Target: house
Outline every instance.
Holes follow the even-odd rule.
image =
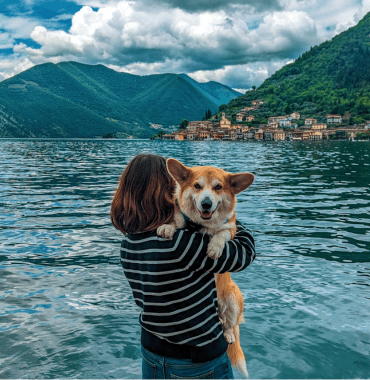
[[[339,115],[333,114],[335,115],[329,114],[326,116],[327,120],[327,124],[340,124],[342,121],[342,117]]]
[[[273,116],[275,117],[270,117],[269,116],[268,121],[269,126],[270,124],[279,123],[279,120],[284,119],[286,118],[282,116]]]
[[[211,139],[212,136],[210,132],[206,130],[202,130],[198,131],[198,139],[200,140]]]
[[[273,140],[278,141],[286,140],[285,139],[286,135],[283,129],[277,128],[279,129],[274,129],[273,132]]]
[[[188,132],[187,135],[187,140],[197,140],[198,138],[198,133],[196,132]]]
[[[242,122],[244,120],[245,116],[245,114],[243,113],[238,113],[236,116],[236,121],[238,122]]]
[[[308,130],[302,130],[298,131],[294,131],[293,134],[293,140],[309,140],[310,138],[310,131]]]
[[[283,126],[290,125],[290,120],[285,116],[278,116],[276,117],[269,117],[268,120],[268,124],[276,124],[276,122],[279,126]]]
[[[289,129],[285,130],[285,139],[288,140],[293,140],[294,134],[295,131],[292,129]]]
[[[232,141],[236,141],[237,139],[237,134],[236,130],[232,130],[231,132],[230,130],[230,138]]]
[[[306,119],[305,120],[305,125],[312,125],[317,123],[317,119],[312,118],[308,118]]]
[[[186,128],[187,131],[191,132],[195,132],[197,129],[200,122],[198,121],[192,121],[190,122],[189,122]]]
[[[300,118],[300,113],[296,112],[294,112],[290,115],[292,118],[292,120],[299,120]]]
[[[251,122],[255,120],[255,116],[254,115],[250,115],[245,118],[245,119],[247,122]]]
[[[263,139],[266,141],[272,141],[273,139],[273,131],[272,129],[268,129],[264,131],[263,135]]]
[[[254,139],[257,140],[263,140],[264,136],[264,133],[262,129],[258,129],[255,133],[254,135]]]
[[[257,107],[264,104],[264,101],[262,100],[252,100],[252,105]]]
[[[175,136],[175,140],[185,140],[187,138],[187,134],[184,132],[178,132],[173,136]]]
[[[327,124],[325,123],[315,123],[317,124],[313,124],[311,127],[312,130],[322,130],[327,128]]]
[[[312,140],[316,140],[314,141],[321,140],[323,139],[323,134],[321,130],[320,131],[318,130],[314,130],[310,132],[310,133],[309,139]]]
[[[257,129],[256,128],[252,128],[247,131],[243,132],[243,138],[246,139],[254,139],[255,137],[255,133]]]

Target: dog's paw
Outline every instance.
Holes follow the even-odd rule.
[[[211,240],[208,245],[207,249],[207,253],[208,257],[209,257],[216,260],[217,259],[220,257],[223,251],[224,245],[220,246],[221,245],[216,242],[217,241]]]
[[[226,340],[228,344],[232,344],[235,343],[235,337],[232,331],[232,329],[230,330],[226,330],[224,333],[225,340]]]
[[[168,239],[171,240],[176,230],[176,227],[173,225],[169,224],[165,224],[157,228],[157,235]]]

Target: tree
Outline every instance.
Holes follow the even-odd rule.
[[[256,86],[254,84],[252,87],[253,91],[256,91]]]
[[[186,129],[186,126],[187,128],[189,122],[188,121],[187,119],[183,119],[179,127],[180,130],[185,129]]]
[[[158,137],[161,138],[162,138],[165,133],[165,131],[161,130],[158,132]]]
[[[289,105],[285,105],[283,109],[283,110],[285,113],[286,114],[290,114],[292,110],[290,105],[288,104]]]
[[[207,120],[211,118],[212,117],[212,113],[211,110],[207,109],[209,110],[206,110],[205,115],[205,120]]]
[[[227,107],[227,105],[225,104],[223,104],[219,106],[219,112],[223,112]]]

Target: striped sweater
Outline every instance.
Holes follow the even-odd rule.
[[[142,330],[147,339],[153,338],[151,346],[157,346],[159,351],[161,345],[172,347],[171,355],[179,344],[183,348],[195,347],[199,349],[219,346],[221,351],[227,349],[218,315],[218,307],[214,273],[237,272],[246,268],[255,258],[254,240],[250,231],[237,222],[237,233],[234,239],[227,243],[221,257],[217,260],[210,259],[206,254],[209,236],[186,229],[178,229],[171,241],[157,236],[155,231],[136,234],[126,234],[121,245],[121,262],[125,274],[132,289],[134,300],[141,310],[140,319]],[[142,337],[143,346],[153,352],[153,347],[146,347]]]

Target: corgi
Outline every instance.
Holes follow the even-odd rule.
[[[176,182],[174,222],[160,226],[157,230],[157,235],[172,239],[176,229],[185,227],[185,221],[184,216],[203,227],[201,232],[211,236],[207,249],[207,255],[213,259],[218,259],[221,255],[227,241],[234,238],[236,231],[236,195],[250,186],[254,180],[254,175],[250,173],[231,174],[221,169],[209,166],[188,168],[177,160],[170,158],[167,162],[167,170]],[[224,337],[229,344],[227,352],[233,366],[237,367],[244,376],[248,377],[248,373],[245,358],[240,345],[239,330],[239,324],[244,321],[243,316],[244,303],[242,295],[237,285],[232,281],[230,273],[216,274],[215,275],[220,320],[223,327]]]

